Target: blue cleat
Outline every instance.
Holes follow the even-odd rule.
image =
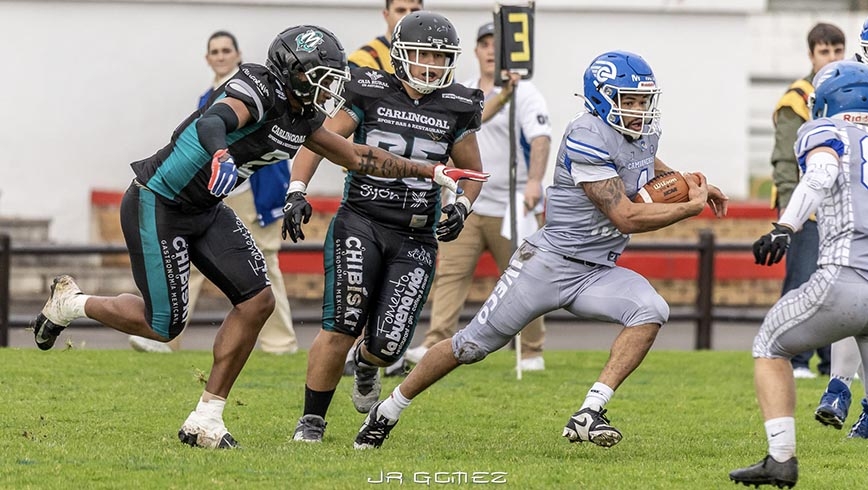
[[[862,400],[861,404],[864,409],[850,431],[847,437],[850,438],[859,438],[868,439],[868,398]]]
[[[815,419],[824,425],[829,425],[840,431],[847,416],[851,402],[851,392],[845,383],[835,377],[829,383],[821,398],[820,403],[815,412]]]

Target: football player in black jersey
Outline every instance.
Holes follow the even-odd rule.
[[[44,350],[50,349],[63,329],[75,318],[89,317],[122,332],[165,342],[181,333],[187,314],[187,283],[191,262],[229,298],[233,305],[216,336],[213,349],[213,365],[200,401],[178,432],[181,441],[196,447],[227,448],[238,446],[223,424],[222,414],[228,394],[254,346],[261,327],[275,306],[263,257],[242,221],[221,201],[235,186],[261,167],[292,157],[303,144],[356,173],[369,173],[388,178],[411,177],[434,178],[438,183],[455,188],[458,178],[485,178],[484,174],[474,174],[396,157],[381,149],[351,143],[321,125],[326,117],[341,109],[343,85],[349,78],[346,55],[340,43],[330,31],[316,26],[297,26],[280,33],[270,46],[266,65],[242,64],[238,73],[213,93],[211,100],[177,126],[169,144],[151,157],[131,164],[136,177],[122,198],[121,222],[135,282],[142,295],[122,294],[111,298],[84,295],[70,276],[58,276],[52,285],[50,297],[36,320],[34,332],[37,345]],[[300,217],[291,200],[287,205],[285,225]]]
[[[356,366],[352,400],[357,410],[365,414],[378,399],[380,392],[379,367],[394,363],[408,347],[431,284],[437,252],[437,240],[455,240],[482,185],[468,180],[455,203],[441,207],[439,185],[426,178],[383,178],[348,171],[343,201],[329,228],[325,244],[325,284],[322,329],[314,341],[309,354],[304,410],[293,439],[312,443],[323,440],[326,413],[343,371],[344,361],[351,348]],[[345,93],[346,101],[342,111],[325,124],[338,135],[353,136],[356,143],[382,148],[407,158],[435,165],[445,163],[451,157],[456,169],[482,170],[475,132],[480,128],[483,93],[452,82],[456,60],[461,50],[455,28],[445,16],[422,10],[408,14],[394,28],[391,56],[395,74],[369,68],[354,68]],[[294,161],[289,193],[298,206],[308,206],[303,195],[321,157],[303,149]]]

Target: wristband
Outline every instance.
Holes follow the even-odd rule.
[[[306,191],[307,184],[301,181],[295,180],[296,181],[291,181],[288,187],[287,193],[298,192],[305,193]]]
[[[460,203],[461,204],[463,205],[468,215],[470,214],[472,205],[470,201],[467,197],[463,195],[459,195],[456,200],[456,204]]]

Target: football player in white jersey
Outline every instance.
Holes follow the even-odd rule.
[[[553,184],[547,191],[546,225],[519,247],[493,291],[470,324],[455,335],[431,347],[405,381],[395,388],[390,397],[372,407],[354,442],[357,449],[380,447],[412,399],[460,365],[476,363],[508,343],[530,320],[562,307],[579,317],[596,319],[624,325],[612,346],[610,357],[578,411],[571,416],[562,434],[572,442],[590,442],[606,448],[618,443],[623,436],[606,418],[606,405],[614,392],[644,358],[669,314],[669,306],[643,276],[615,264],[633,233],[656,230],[700,213],[709,201],[719,218],[726,214],[727,197],[701,177],[700,184],[688,177],[689,202],[666,204],[660,203],[638,204],[630,200],[650,178],[672,170],[656,157],[659,139],[657,100],[660,92],[650,66],[639,55],[616,50],[597,57],[583,75],[587,110],[568,124],[559,149]]]
[[[853,381],[862,366],[862,361],[857,342],[854,338],[850,337],[834,342],[831,347],[830,380],[815,411],[815,417],[821,424],[831,426],[838,430],[842,429],[848,414],[852,399],[850,388]],[[868,398],[863,398],[861,403],[862,412],[848,434],[849,438],[868,438]],[[852,60],[863,63],[868,63],[868,18],[863,24],[860,36],[860,51],[854,54]]]
[[[757,395],[764,420],[769,454],[757,464],[732,471],[729,476],[733,481],[758,486],[763,484],[792,487],[798,480],[798,465],[795,453],[795,415],[796,393],[789,358],[795,354],[848,337],[856,337],[863,364],[868,361],[868,323],[865,318],[868,302],[868,191],[865,164],[868,151],[868,66],[854,61],[842,61],[829,64],[816,75],[813,82],[815,89],[811,106],[812,120],[801,126],[795,146],[795,151],[803,176],[794,191],[790,204],[772,230],[754,243],[754,252],[757,263],[771,265],[781,260],[789,245],[791,235],[800,228],[812,213],[816,213],[820,239],[818,269],[801,287],[786,294],[769,311],[754,341],[755,381]]]

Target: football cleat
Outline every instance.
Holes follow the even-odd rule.
[[[779,488],[792,488],[796,483],[798,479],[798,464],[795,456],[784,462],[777,462],[768,454],[763,460],[749,467],[733,470],[729,475],[731,480],[736,483],[741,483],[747,486],[753,485],[758,488],[761,485],[773,485]]]
[[[848,434],[847,438],[859,438],[868,439],[868,398],[862,400],[861,404],[863,408],[863,410],[856,422],[853,426]]]
[[[580,410],[571,416],[563,431],[562,436],[568,438],[570,442],[591,442],[602,447],[611,447],[618,443],[622,438],[622,434],[615,428],[611,426],[609,420],[605,416],[606,410],[597,411],[590,408],[586,408]]]
[[[211,449],[226,449],[239,448],[238,444],[227,430],[222,420],[209,418],[193,410],[178,432],[178,436],[180,441],[193,447],[199,447]]]
[[[321,443],[324,435],[324,431],[327,424],[323,418],[317,415],[309,414],[300,418],[293,435],[293,440],[297,441],[313,443]]]
[[[51,292],[47,301],[35,321],[34,331],[35,341],[39,349],[48,350],[52,348],[61,332],[77,317],[72,311],[73,307],[69,300],[76,295],[83,294],[70,275],[62,275],[54,278],[53,282],[50,288]]]
[[[379,398],[381,391],[379,367],[357,366],[355,371],[352,398],[353,403],[356,409],[360,413],[368,413],[373,405]]]
[[[421,344],[420,346],[407,350],[404,355],[405,360],[410,363],[414,364],[418,364],[427,352],[428,348]]]
[[[390,432],[398,422],[398,419],[392,420],[378,414],[378,409],[382,401],[373,405],[370,409],[363,424],[360,429],[354,442],[354,449],[368,449],[379,448],[388,437]]]
[[[154,340],[139,336],[129,336],[129,345],[135,350],[139,352],[158,353],[173,353],[172,349],[168,344]]]
[[[822,396],[819,404],[815,411],[815,419],[824,425],[831,426],[838,430],[842,429],[844,421],[847,417],[851,401],[851,393],[846,384],[837,378],[832,378]]]

